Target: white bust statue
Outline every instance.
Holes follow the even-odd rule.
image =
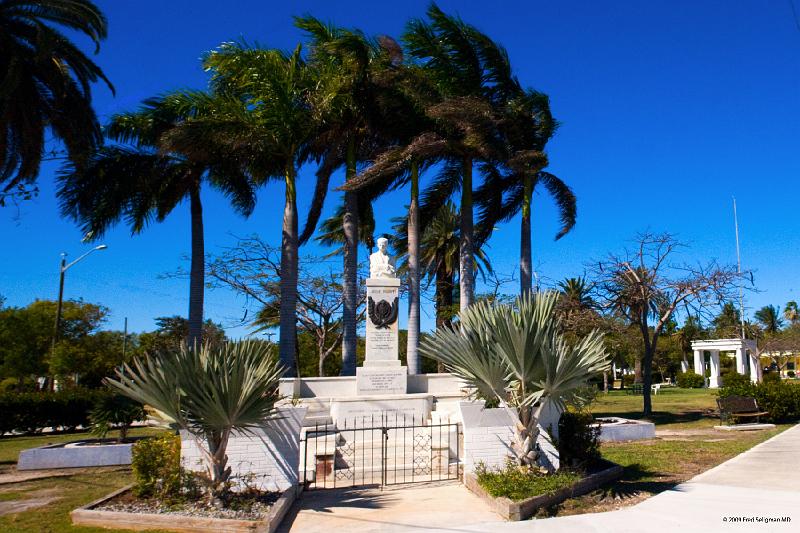
[[[395,261],[387,254],[388,239],[382,237],[377,240],[378,251],[370,255],[369,259],[370,263],[370,278],[395,278],[396,274]]]

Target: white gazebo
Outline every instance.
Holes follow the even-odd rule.
[[[694,372],[700,375],[705,376],[705,351],[710,353],[709,363],[710,369],[710,376],[708,382],[708,388],[718,388],[720,384],[721,369],[720,364],[720,352],[735,352],[736,370],[739,374],[748,375],[754,383],[761,381],[761,371],[756,342],[749,339],[732,338],[734,339],[722,339],[693,341],[691,345],[694,355]]]

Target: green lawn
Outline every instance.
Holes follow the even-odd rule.
[[[716,391],[708,389],[689,389],[667,388],[661,390],[658,395],[651,395],[653,412],[649,419],[656,424],[658,429],[675,429],[710,428],[719,424],[719,419],[716,413]],[[643,396],[629,394],[625,391],[614,390],[607,394],[601,393],[593,404],[591,409],[595,417],[608,416],[612,415],[635,419],[642,419]]]
[[[21,512],[0,516],[0,529],[3,533],[44,532],[103,532],[108,530],[95,528],[73,527],[68,513],[78,507],[86,504],[130,483],[132,479],[129,467],[107,467],[90,469],[76,469],[68,476],[52,477],[16,483],[0,484],[0,510],[4,503],[14,500],[31,502],[43,498],[56,498],[49,503]],[[43,445],[80,439],[91,436],[87,434],[73,433],[49,435],[13,437],[0,438],[0,474],[10,472],[17,459],[20,450]],[[130,432],[131,436],[155,434],[163,430],[148,428],[135,428]],[[116,437],[116,432],[112,432],[110,437]]]
[[[646,441],[601,444],[602,457],[626,467],[622,479],[590,494],[569,501],[559,508],[547,510],[547,515],[560,515],[607,511],[634,504],[691,478],[725,461],[783,431],[792,425],[778,425],[775,429],[749,432],[720,432],[712,428],[720,423],[716,411],[716,392],[708,389],[665,389],[653,397],[653,414],[648,418],[656,424],[657,438]],[[597,417],[613,415],[642,420],[642,396],[627,395],[624,391],[612,391],[608,394],[601,394],[592,406],[592,412]]]

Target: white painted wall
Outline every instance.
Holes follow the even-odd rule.
[[[231,468],[236,488],[243,488],[241,477],[250,473],[254,474],[250,484],[262,490],[284,491],[298,484],[299,444],[301,425],[307,409],[303,407],[283,407],[278,409],[279,418],[270,421],[262,428],[254,430],[254,435],[240,434],[231,437],[227,448],[228,464]],[[181,432],[181,456],[184,467],[194,471],[204,471],[201,454],[194,441],[186,432]]]

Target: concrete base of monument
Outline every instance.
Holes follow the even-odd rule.
[[[399,365],[399,360],[398,365],[394,366],[386,365],[374,365],[359,367],[356,370],[356,394],[359,396],[388,395],[396,395],[405,394],[408,389],[408,374],[407,367]]]
[[[330,412],[334,423],[340,428],[349,427],[367,427],[383,425],[400,425],[406,423],[426,424],[429,419],[433,405],[434,395],[422,393],[420,394],[397,394],[375,395],[363,397],[339,398],[332,400]]]

